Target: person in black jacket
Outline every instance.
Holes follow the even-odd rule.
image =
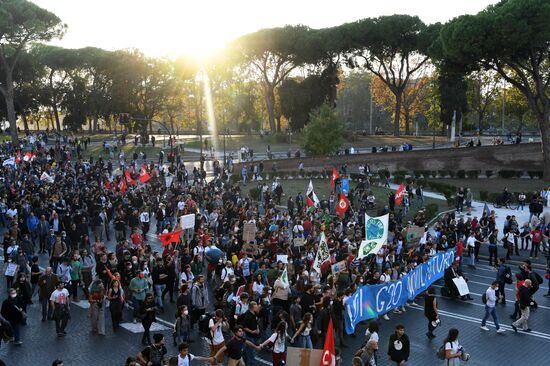
[[[14,345],[21,345],[22,343],[20,339],[20,325],[22,324],[23,320],[24,313],[21,304],[22,300],[15,289],[11,288],[8,290],[9,296],[7,299],[3,301],[0,312],[3,317],[8,321],[11,326],[13,330],[14,340]]]
[[[517,328],[522,325],[523,331],[528,332],[532,331],[528,326],[528,320],[530,313],[530,309],[529,305],[531,300],[531,292],[530,288],[532,285],[531,279],[526,279],[523,284],[519,289],[519,304],[521,312],[521,316],[518,320],[511,324],[512,328],[513,328],[514,332],[517,332]]]
[[[410,344],[408,336],[405,333],[405,329],[403,325],[399,324],[396,327],[395,333],[390,336],[389,340],[388,351],[388,355],[391,361],[395,362],[399,366],[404,366],[408,360],[410,352]]]

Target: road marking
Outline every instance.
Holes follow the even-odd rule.
[[[489,279],[490,279],[492,283],[492,281],[495,280],[495,277],[491,277],[477,274],[475,274],[471,272],[465,272],[463,273],[470,276],[474,276]],[[539,288],[539,289],[548,290],[548,287],[540,285]],[[470,280],[470,282],[472,282],[474,281]],[[487,284],[488,286],[491,284]],[[476,282],[474,282],[474,283],[478,283]]]
[[[132,323],[126,322],[120,324],[121,327],[133,333],[143,333],[144,329],[141,323]],[[151,326],[150,331],[154,332],[163,331],[170,329],[170,327],[167,327],[156,322],[153,322]]]
[[[482,325],[481,324],[482,319],[468,316],[461,314],[442,310],[438,310],[438,313],[445,316],[456,319],[478,324],[478,325]],[[522,333],[544,339],[550,340],[550,334],[535,331],[529,332],[522,332],[521,330],[517,333]],[[500,324],[501,328],[514,333],[510,325]],[[421,307],[417,306],[411,306],[411,308],[422,311],[425,310]],[[490,321],[487,321],[487,325],[494,326],[494,323]]]
[[[538,304],[538,308],[546,309],[550,310],[550,307]],[[473,292],[471,292],[468,294],[481,297],[483,295],[478,293]],[[436,284],[432,285],[432,286],[440,288],[444,287],[445,286],[439,285],[434,285]],[[515,301],[507,300],[505,301],[508,303],[515,303]]]

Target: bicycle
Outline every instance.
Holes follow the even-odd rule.
[[[509,209],[513,210],[517,210],[519,206],[519,202],[513,194],[509,194],[506,200],[504,200],[503,195],[499,195],[496,200],[493,204],[494,208],[498,209],[503,207]]]

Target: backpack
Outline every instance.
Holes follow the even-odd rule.
[[[487,303],[487,297],[486,293],[483,293],[481,299],[482,303],[485,304]]]
[[[534,272],[533,273],[535,278],[538,283],[538,285],[542,284],[543,283],[543,279],[538,273]]]
[[[513,282],[512,273],[510,267],[506,266],[505,269],[505,283],[510,284],[514,283]]]
[[[445,360],[446,355],[445,344],[441,345],[436,354],[437,358],[441,360]]]
[[[211,313],[206,313],[202,315],[201,315],[199,319],[198,326],[199,332],[200,332],[202,336],[206,337],[208,340],[212,340],[213,337],[209,325],[210,320],[214,318],[213,314]]]

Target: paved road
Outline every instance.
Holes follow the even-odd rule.
[[[442,326],[436,330],[437,338],[429,342],[425,336],[426,324],[422,311],[422,300],[417,301],[420,307],[412,307],[404,314],[390,314],[390,321],[380,320],[380,345],[381,365],[389,365],[387,358],[387,341],[396,324],[404,324],[411,341],[411,354],[410,365],[428,365],[441,363],[435,358],[435,353],[448,329],[454,326],[460,330],[460,341],[472,356],[469,365],[510,365],[528,362],[533,365],[545,365],[546,354],[541,350],[550,346],[550,299],[542,296],[548,289],[548,284],[544,282],[536,296],[540,308],[532,313],[530,322],[533,332],[515,334],[511,331],[509,315],[513,310],[513,285],[507,285],[506,293],[508,300],[506,306],[498,305],[499,318],[506,333],[502,335],[496,334],[492,323],[488,323],[491,332],[480,330],[480,322],[484,311],[481,296],[495,277],[495,271],[488,266],[486,258],[482,257],[476,270],[465,268],[466,275],[469,279],[469,286],[474,300],[466,302],[439,298],[442,317]],[[72,318],[67,328],[68,336],[60,339],[56,337],[53,322],[41,323],[39,305],[35,303],[29,307],[28,325],[22,329],[23,345],[19,347],[3,344],[0,350],[0,358],[9,365],[25,366],[48,365],[55,358],[63,358],[66,366],[87,365],[122,365],[127,356],[134,355],[141,350],[140,342],[142,333],[140,327],[132,324],[129,311],[124,314],[124,327],[115,333],[111,330],[110,315],[106,316],[107,336],[91,335],[85,302],[72,305]],[[366,324],[359,324],[355,338],[346,337],[347,348],[343,349],[343,365],[350,365],[353,353],[362,343]],[[166,313],[159,316],[157,327],[169,340],[171,333],[169,326],[173,320],[174,306],[168,302]],[[191,352],[203,356],[207,351],[207,344],[196,335],[192,336],[196,341],[191,344]],[[258,356],[258,364],[271,364],[270,353],[264,352]],[[522,256],[509,264],[515,269],[521,259],[527,258],[527,252],[521,252]],[[148,238],[156,249],[160,248],[158,241],[150,233]],[[169,355],[176,355],[176,348],[168,344]],[[0,280],[0,293],[5,294],[5,282]],[[540,274],[544,273],[542,263],[535,266]],[[47,259],[43,255],[40,263],[46,265]],[[107,246],[114,250],[114,242],[110,241]]]

